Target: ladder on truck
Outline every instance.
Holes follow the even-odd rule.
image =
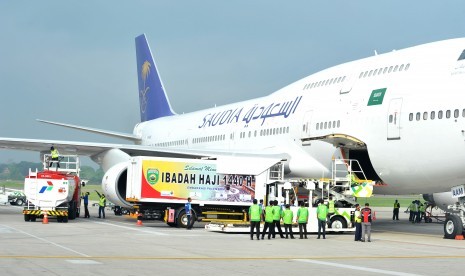
[[[333,159],[332,166],[332,174],[331,179],[327,179],[323,178],[319,180],[321,191],[315,191],[318,193],[324,198],[334,197],[337,202],[343,200],[353,205],[358,202],[354,199],[357,197],[369,197],[371,196],[373,181],[367,179],[365,174],[358,161],[354,159]]]

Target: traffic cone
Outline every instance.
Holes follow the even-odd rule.
[[[455,240],[464,240],[465,239],[463,235],[461,233],[460,235],[456,235],[455,238]]]
[[[48,220],[48,216],[47,211],[45,211],[44,216],[42,222],[42,224],[48,224],[49,223]]]
[[[141,221],[142,217],[140,216],[138,216],[137,219],[137,224],[135,225],[140,226],[144,225],[142,223],[142,219]]]

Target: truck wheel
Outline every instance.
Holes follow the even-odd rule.
[[[331,229],[338,229],[347,228],[347,224],[346,220],[342,217],[338,216],[333,216],[330,221],[330,225],[329,225]]]
[[[71,201],[69,205],[68,212],[68,217],[70,220],[74,220],[76,217],[76,203],[75,201]]]
[[[68,217],[67,216],[63,216],[62,218],[62,222],[65,223],[69,222],[68,221]]]
[[[455,239],[456,235],[461,234],[463,230],[463,225],[461,219],[456,215],[449,215],[446,219],[445,223],[444,224],[444,238],[449,239]]]
[[[61,223],[63,221],[63,217],[61,216],[57,216],[57,222]]]
[[[181,209],[177,218],[177,227],[183,228],[187,228],[189,226],[187,225],[188,221],[187,216],[183,207],[179,209]],[[191,223],[190,227],[194,227],[193,226],[195,222],[196,216],[194,210],[193,212],[192,210],[193,214],[191,218]]]
[[[167,225],[171,227],[176,227],[177,225],[178,224],[174,223],[167,222]]]
[[[28,214],[24,214],[24,220],[27,221],[25,222],[30,221],[30,215]]]
[[[30,217],[30,221],[33,222],[35,222],[37,218],[35,215],[31,215]]]

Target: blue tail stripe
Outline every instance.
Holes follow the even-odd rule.
[[[137,58],[139,93],[140,113],[142,122],[162,117],[174,115],[174,113],[171,107],[155,63],[152,56],[145,34],[143,34],[135,38],[136,44],[136,52]]]
[[[39,192],[40,193],[44,193],[47,188],[47,186],[43,186]]]

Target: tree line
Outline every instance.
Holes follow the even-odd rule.
[[[23,181],[25,177],[29,174],[29,169],[35,171],[35,169],[42,170],[42,163],[38,162],[37,163],[33,162],[22,161],[17,163],[0,164],[0,180],[14,180]],[[81,166],[80,177],[81,179],[88,180],[90,184],[100,184],[102,180],[104,174],[101,168],[96,170],[89,166]]]

